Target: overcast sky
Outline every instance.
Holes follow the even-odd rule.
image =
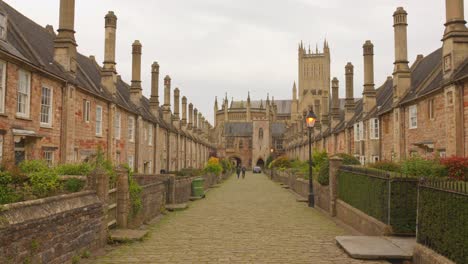
[[[179,87],[181,92],[212,122],[214,96],[223,97],[227,91],[229,99],[246,99],[249,90],[253,99],[265,98],[268,92],[277,99],[290,99],[293,81],[297,80],[297,44],[302,40],[313,47],[318,43],[321,49],[325,37],[330,43],[332,63],[332,78],[336,76],[340,81],[340,96],[344,96],[344,66],[350,60],[355,66],[355,96],[359,98],[362,91],[362,44],[369,38],[375,45],[375,76],[377,88],[392,72],[394,59],[392,16],[397,6],[403,6],[409,14],[408,20],[409,61],[413,62],[418,53],[426,55],[441,46],[441,39],[444,29],[445,11],[444,0],[248,0],[77,0],[75,25],[79,52],[85,55],[95,55],[99,63],[103,62],[104,32],[104,15],[111,9],[118,17],[117,48],[117,70],[128,83],[131,79],[131,44],[136,38],[143,43],[142,77],[145,96],[150,96],[150,67],[153,61],[158,61],[161,67],[161,81],[167,73],[173,78],[173,88]],[[15,8],[41,25],[51,24],[58,29],[59,0],[4,0]],[[160,87],[160,99],[164,90]]]

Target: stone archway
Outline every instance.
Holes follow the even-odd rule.
[[[258,166],[262,168],[265,166],[265,161],[261,158],[259,158],[256,163],[256,166]]]
[[[233,165],[237,167],[237,166],[241,166],[242,165],[242,161],[241,158],[240,158],[237,156],[232,156],[228,159],[233,163]]]

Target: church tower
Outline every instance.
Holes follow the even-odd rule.
[[[324,119],[325,116],[328,117],[328,107],[330,92],[330,80],[331,63],[329,46],[327,41],[324,40],[323,51],[319,53],[318,46],[315,48],[315,52],[309,47],[307,51],[302,42],[299,44],[298,55],[298,70],[299,74],[298,78],[299,82],[298,84],[299,88],[299,106],[298,112],[301,113],[308,110],[310,106],[313,106],[314,111],[316,114],[321,113],[322,116],[318,118]]]

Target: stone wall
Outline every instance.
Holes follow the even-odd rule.
[[[192,194],[192,183],[193,177],[187,177],[185,178],[179,177],[175,179],[174,188],[174,203],[178,204],[181,203],[185,203],[189,201]]]
[[[130,212],[129,228],[137,228],[143,224],[147,223],[154,218],[160,215],[163,208],[164,208],[166,201],[166,186],[165,181],[161,181],[157,179],[151,183],[146,184],[141,186],[142,188],[142,208],[134,217]]]
[[[346,203],[338,199],[336,205],[336,217],[348,225],[352,227],[361,233],[365,235],[374,236],[379,236],[388,235],[392,234],[390,226],[389,226],[366,214]]]
[[[0,263],[39,263],[60,264],[69,261],[73,256],[78,255],[87,250],[92,250],[104,245],[106,238],[106,230],[103,226],[103,206],[93,191],[88,191],[73,194],[57,196],[43,199],[22,202],[3,206],[0,215]]]
[[[214,185],[218,183],[218,179],[222,177],[224,175],[222,175],[219,177],[214,174],[207,174],[202,176],[204,180],[204,189],[206,190],[213,186]]]
[[[413,263],[416,264],[424,264],[428,263],[435,264],[455,264],[454,262],[441,255],[430,249],[422,245],[417,243],[414,248],[413,255]]]
[[[318,183],[319,182],[314,181],[314,189],[315,205],[327,212],[330,212],[330,190],[329,186],[323,186]]]

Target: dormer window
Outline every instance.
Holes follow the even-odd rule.
[[[4,40],[6,39],[7,27],[7,18],[5,14],[0,13],[0,38]]]

